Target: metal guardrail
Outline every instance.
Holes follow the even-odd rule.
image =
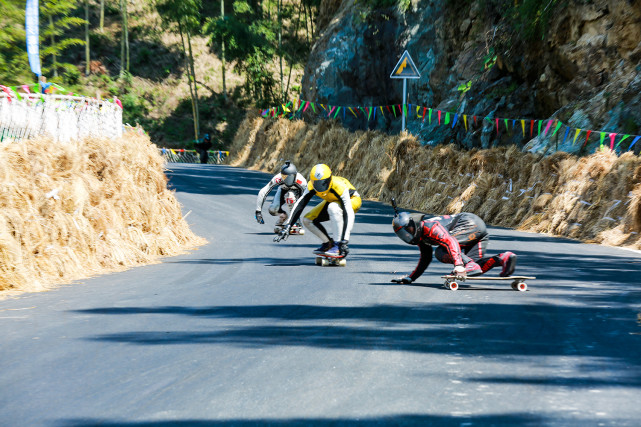
[[[162,155],[170,162],[181,163],[201,163],[199,153],[195,150],[165,148],[160,149]],[[208,150],[208,159],[207,164],[224,164],[229,156],[229,151],[213,150]]]

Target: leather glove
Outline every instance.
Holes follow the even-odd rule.
[[[348,244],[348,240],[342,240],[338,242],[339,252],[339,254],[343,256],[347,256],[349,252]]]
[[[410,284],[414,281],[408,276],[404,276],[406,277],[395,278],[397,279],[392,279],[391,282],[403,284]]]
[[[451,275],[462,278],[466,278],[467,276],[465,267],[461,265],[457,266],[456,266],[451,273]]]
[[[255,215],[256,221],[260,224],[264,224],[264,220],[262,214],[262,212],[258,210],[256,210]]]

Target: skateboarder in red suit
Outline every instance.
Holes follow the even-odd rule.
[[[394,217],[393,226],[395,233],[406,243],[419,246],[420,252],[420,260],[414,271],[407,276],[391,280],[396,283],[411,283],[419,278],[431,262],[433,255],[433,246],[437,246],[434,255],[441,262],[456,265],[451,274],[463,277],[480,275],[499,265],[503,267],[500,276],[504,277],[512,275],[515,269],[517,257],[514,253],[508,251],[494,256],[487,256],[486,251],[489,240],[489,234],[483,221],[476,215],[465,212],[453,215],[434,216],[401,212]]]

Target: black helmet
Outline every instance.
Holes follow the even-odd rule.
[[[281,171],[281,175],[283,182],[287,187],[291,186],[295,183],[297,174],[297,169],[294,164],[291,163],[291,161],[286,161],[284,165],[282,166]]]
[[[402,212],[394,217],[393,222],[393,228],[396,235],[408,244],[417,245],[419,239],[417,230],[417,226],[414,220],[408,212]]]

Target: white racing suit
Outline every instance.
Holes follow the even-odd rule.
[[[289,187],[284,184],[280,172],[271,179],[269,183],[260,190],[258,195],[256,209],[258,211],[262,211],[262,207],[267,196],[271,192],[274,187],[278,187],[271,204],[268,209],[270,215],[275,216],[280,215],[276,225],[280,225],[288,218],[297,199],[299,199],[307,187],[307,180],[299,173],[297,173],[295,183]]]

